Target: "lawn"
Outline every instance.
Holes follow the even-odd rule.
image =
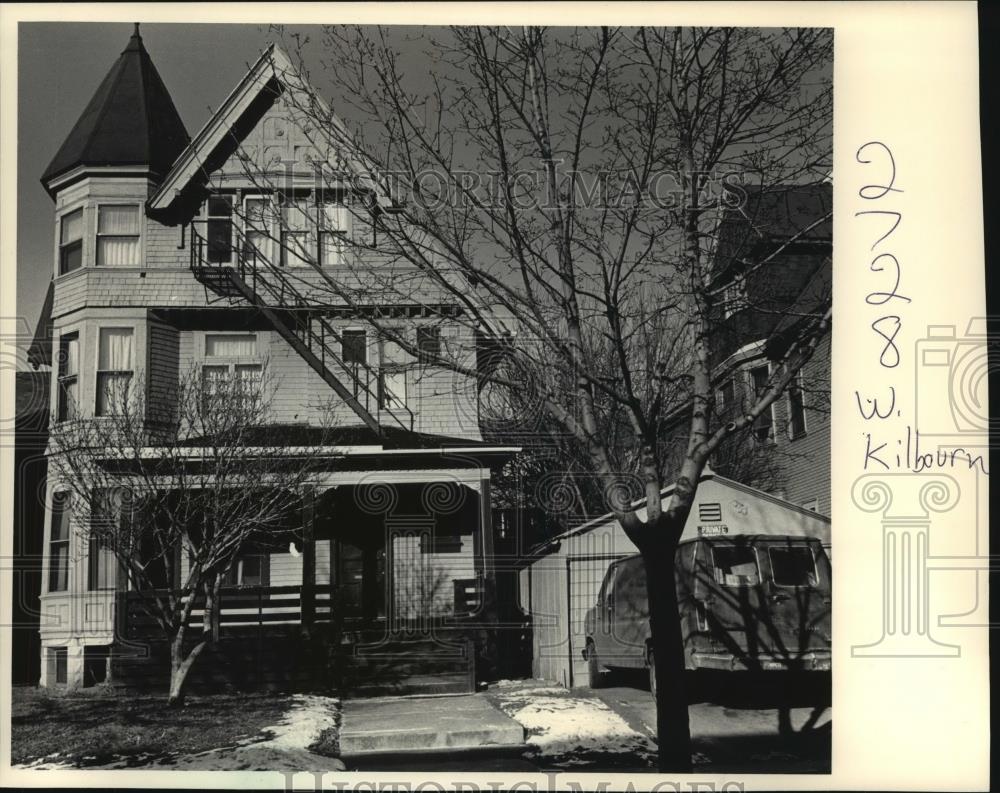
[[[191,754],[234,744],[247,739],[267,737],[260,731],[277,723],[288,709],[291,699],[288,695],[223,694],[201,697],[189,696],[186,707],[181,710],[167,709],[164,696],[142,696],[118,694],[106,689],[89,689],[73,692],[55,693],[29,688],[15,688],[12,695],[11,724],[11,764],[25,764],[45,758],[77,767],[98,766],[114,761],[125,761],[131,765],[149,765],[159,759]]]

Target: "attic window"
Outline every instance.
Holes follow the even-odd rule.
[[[206,229],[208,246],[207,255],[209,263],[230,263],[232,259],[232,196],[218,195],[209,197],[207,201],[207,216]]]

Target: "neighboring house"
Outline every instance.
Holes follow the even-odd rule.
[[[711,357],[717,423],[739,415],[754,402],[801,322],[822,313],[832,294],[832,185],[824,184],[749,192],[744,207],[731,211],[722,219],[714,258],[713,289],[715,296]],[[831,509],[829,388],[831,367],[831,340],[828,332],[791,386],[748,429],[729,438],[713,455],[710,466],[720,474],[763,490],[799,506],[830,516]],[[665,433],[670,440],[670,454],[678,458],[686,450],[690,408],[678,409]]]
[[[49,372],[18,371],[15,378],[15,439],[14,460],[16,473],[14,483],[12,628],[12,683],[36,685],[40,677],[39,622],[39,599],[42,577],[42,559],[47,465],[46,452],[49,417]]]
[[[301,548],[237,560],[229,584],[261,595],[249,619],[266,645],[270,626],[345,619],[366,642],[382,642],[400,620],[474,612],[493,573],[490,474],[518,450],[483,443],[478,424],[477,384],[409,356],[372,332],[363,312],[399,319],[423,343],[466,344],[475,361],[474,330],[457,319],[461,308],[453,297],[420,295],[420,305],[401,305],[397,292],[372,287],[363,306],[331,303],[329,290],[313,293],[328,277],[340,277],[338,256],[357,255],[336,245],[339,236],[373,234],[371,225],[340,210],[349,193],[316,193],[315,162],[335,162],[336,152],[319,153],[297,121],[289,103],[292,63],[277,46],[266,50],[193,140],[188,135],[137,29],[41,179],[55,204],[50,315],[44,318],[31,355],[34,365],[51,365],[51,419],[99,416],[108,409],[102,397],[107,378],[147,383],[148,403],[169,398],[170,384],[193,367],[218,376],[260,378],[265,363],[275,383],[271,402],[276,430],[286,438],[290,457],[309,443],[332,409],[338,448],[347,454],[319,472]],[[47,483],[41,605],[42,685],[78,686],[102,681],[111,669],[139,676],[140,661],[108,661],[115,639],[114,602],[125,603],[113,564],[89,558],[73,530],[72,502],[63,497],[59,482]],[[259,206],[302,202],[319,207],[334,226],[329,235],[282,230],[281,247],[254,237],[245,218]],[[389,484],[397,496],[382,512],[358,506],[357,489],[371,483]],[[429,605],[412,599],[413,577],[429,571],[444,583]],[[459,485],[463,503],[435,515],[432,489],[444,482]],[[257,177],[278,161],[283,169],[284,193],[279,198]],[[229,660],[236,675],[241,664],[267,664],[271,655],[295,655],[292,646],[272,645],[269,658]],[[373,240],[370,252],[373,273],[383,264]],[[289,254],[285,234],[295,235],[300,255]],[[225,644],[227,619],[224,593],[221,644]],[[271,596],[280,591],[280,609]]]

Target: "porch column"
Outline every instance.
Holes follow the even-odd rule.
[[[303,537],[302,560],[301,613],[301,624],[304,631],[308,632],[313,624],[315,615],[315,593],[316,561],[314,531],[315,511],[315,488],[310,485],[303,488],[302,497],[302,529]]]
[[[491,481],[488,475],[480,480],[480,524],[483,584],[484,612],[484,621],[495,624],[498,620],[496,597],[495,559],[492,519]]]

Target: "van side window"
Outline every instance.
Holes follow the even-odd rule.
[[[793,547],[772,548],[768,549],[774,584],[781,586],[815,586],[818,582],[815,560],[811,547],[806,546],[791,546]]]
[[[760,583],[760,576],[754,549],[748,546],[728,545],[713,545],[711,548],[716,582],[726,586],[752,586]]]

